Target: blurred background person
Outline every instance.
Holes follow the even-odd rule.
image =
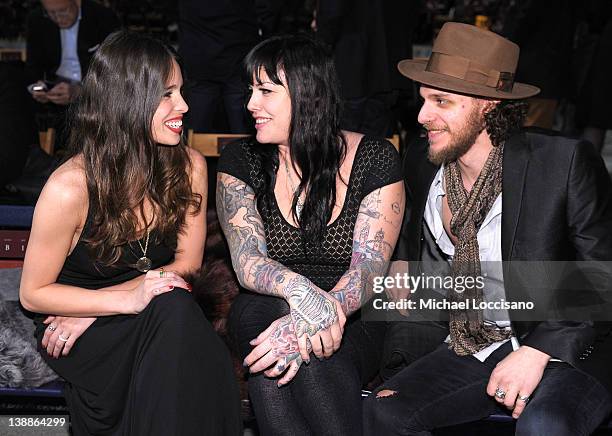
[[[396,129],[397,111],[407,110],[397,107],[405,104],[406,93],[411,94],[411,86],[406,84],[397,71],[396,66],[401,59],[412,58],[412,41],[417,22],[422,6],[422,0],[325,0],[317,3],[313,27],[319,37],[332,48],[340,82],[341,93],[343,100],[343,112],[342,125],[344,129],[380,136],[391,136]]]
[[[241,77],[241,62],[250,49],[259,41],[259,29],[255,0],[179,0],[179,49],[186,76],[186,99],[190,109],[186,122],[187,127],[197,132],[210,133],[214,132],[233,133],[248,133],[245,105],[246,86]],[[268,15],[266,23],[274,22]]]
[[[79,91],[82,78],[87,71],[90,60],[102,41],[111,33],[120,27],[119,20],[113,11],[92,0],[41,0],[42,9],[33,11],[27,18],[26,49],[26,64],[29,83],[35,83],[44,88],[37,90],[30,88],[34,100],[41,104],[36,107],[39,131],[51,127],[56,129],[56,149],[62,148],[68,136],[65,128],[66,108],[75,98]]]
[[[563,100],[574,96],[576,90],[572,78],[572,61],[574,37],[576,26],[576,3],[569,0],[522,0],[514,2],[507,8],[502,30],[500,34],[519,45],[521,49],[516,75],[516,80],[534,85],[542,89],[539,95],[528,100],[529,107],[524,126],[534,126],[547,129],[553,129],[558,108]]]

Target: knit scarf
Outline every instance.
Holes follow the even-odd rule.
[[[444,171],[447,199],[452,216],[449,229],[458,238],[451,268],[454,284],[458,277],[477,277],[481,275],[481,268],[477,235],[479,229],[492,206],[502,189],[502,168],[503,144],[492,149],[483,168],[470,193],[465,190],[457,160],[447,164]],[[510,337],[510,333],[484,324],[483,310],[472,307],[472,301],[477,305],[483,301],[483,290],[475,285],[470,287],[466,286],[464,292],[450,291],[450,302],[470,302],[469,309],[450,310],[450,347],[458,355],[472,355],[493,343]]]

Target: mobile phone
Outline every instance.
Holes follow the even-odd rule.
[[[34,83],[27,86],[27,90],[31,93],[36,92],[43,92],[48,90],[48,86],[46,83],[42,83],[36,82],[38,83]]]

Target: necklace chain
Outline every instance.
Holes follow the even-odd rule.
[[[147,227],[145,244],[143,248],[139,238],[137,242],[143,254],[138,260],[136,264],[136,269],[141,272],[145,273],[149,271],[152,267],[152,263],[151,259],[147,257],[148,246],[150,233]]]
[[[138,244],[143,253],[143,257],[146,257],[146,254],[148,249],[149,237],[150,233],[149,232],[147,228],[145,244],[144,249],[140,241],[140,239],[138,240],[137,241]]]
[[[288,180],[294,197],[298,194],[298,189],[293,181],[293,180],[290,173],[287,161],[285,158],[283,159],[287,177]],[[298,217],[300,217],[304,205],[302,200],[300,196],[298,196],[296,206],[296,213]]]

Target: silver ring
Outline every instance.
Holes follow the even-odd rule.
[[[51,324],[46,328],[50,331],[54,332],[57,328],[57,327]]]
[[[69,340],[69,336],[68,338],[65,338],[60,334],[58,338],[59,340],[63,342],[67,342]]]
[[[525,403],[529,402],[530,398],[530,396],[528,395],[519,395],[518,400],[523,401]]]
[[[499,399],[504,400],[506,396],[506,392],[501,388],[498,386],[495,391],[495,397],[497,397]]]

